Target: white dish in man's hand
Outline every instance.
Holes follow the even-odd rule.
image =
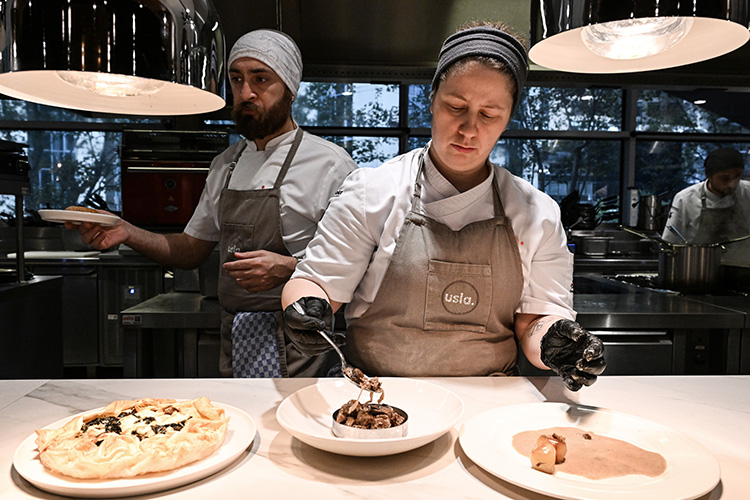
[[[49,222],[62,223],[68,222],[78,224],[85,222],[89,222],[99,224],[103,226],[114,226],[121,220],[118,216],[107,214],[69,210],[40,209],[38,212],[42,219]]]

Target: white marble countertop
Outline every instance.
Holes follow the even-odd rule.
[[[3,470],[0,480],[0,498],[63,498],[36,489],[13,469],[13,455],[18,445],[38,428],[81,412],[102,406],[114,400],[147,397],[193,398],[204,395],[247,412],[257,424],[255,439],[245,454],[224,470],[189,485],[136,498],[192,499],[275,498],[327,499],[342,498],[376,499],[389,498],[535,499],[548,498],[501,480],[483,470],[466,456],[457,440],[464,421],[483,411],[503,405],[544,402],[581,403],[632,414],[683,432],[702,444],[715,456],[721,466],[721,481],[704,499],[747,499],[750,494],[750,433],[750,376],[678,376],[622,377],[602,377],[595,385],[575,393],[567,392],[558,378],[442,378],[429,380],[460,395],[466,408],[462,418],[449,433],[416,450],[389,457],[364,458],[341,456],[317,450],[296,440],[275,421],[275,409],[287,396],[306,386],[316,383],[316,379],[208,379],[34,380],[0,381],[0,459]]]

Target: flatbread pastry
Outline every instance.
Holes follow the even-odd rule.
[[[90,412],[73,419],[60,428],[36,430],[36,443],[42,464],[53,471],[72,477],[86,479],[106,479],[131,477],[144,474],[175,469],[211,455],[223,443],[229,419],[223,409],[213,406],[208,398],[203,397],[192,400],[184,401],[150,398],[112,402],[103,409]]]

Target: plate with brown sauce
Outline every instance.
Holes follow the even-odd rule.
[[[465,422],[459,436],[460,445],[468,457],[481,468],[499,478],[532,491],[563,499],[598,500],[661,500],[665,498],[684,500],[697,498],[713,490],[720,480],[720,468],[717,460],[704,446],[684,433],[646,419],[598,407],[559,403],[534,403],[499,407],[480,413]],[[532,467],[531,452],[539,435],[550,435],[554,432],[562,435],[568,444],[565,459],[554,467],[554,473],[545,473]]]

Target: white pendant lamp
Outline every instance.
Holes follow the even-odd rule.
[[[224,37],[217,13],[210,0],[2,0],[0,11],[0,93],[16,98],[57,107],[106,113],[141,115],[185,115],[212,112],[224,107]]]
[[[720,56],[741,47],[750,39],[749,22],[749,0],[597,0],[532,0],[531,13],[531,47],[529,57],[533,63],[549,69],[579,73],[627,73],[662,69],[694,63]]]

